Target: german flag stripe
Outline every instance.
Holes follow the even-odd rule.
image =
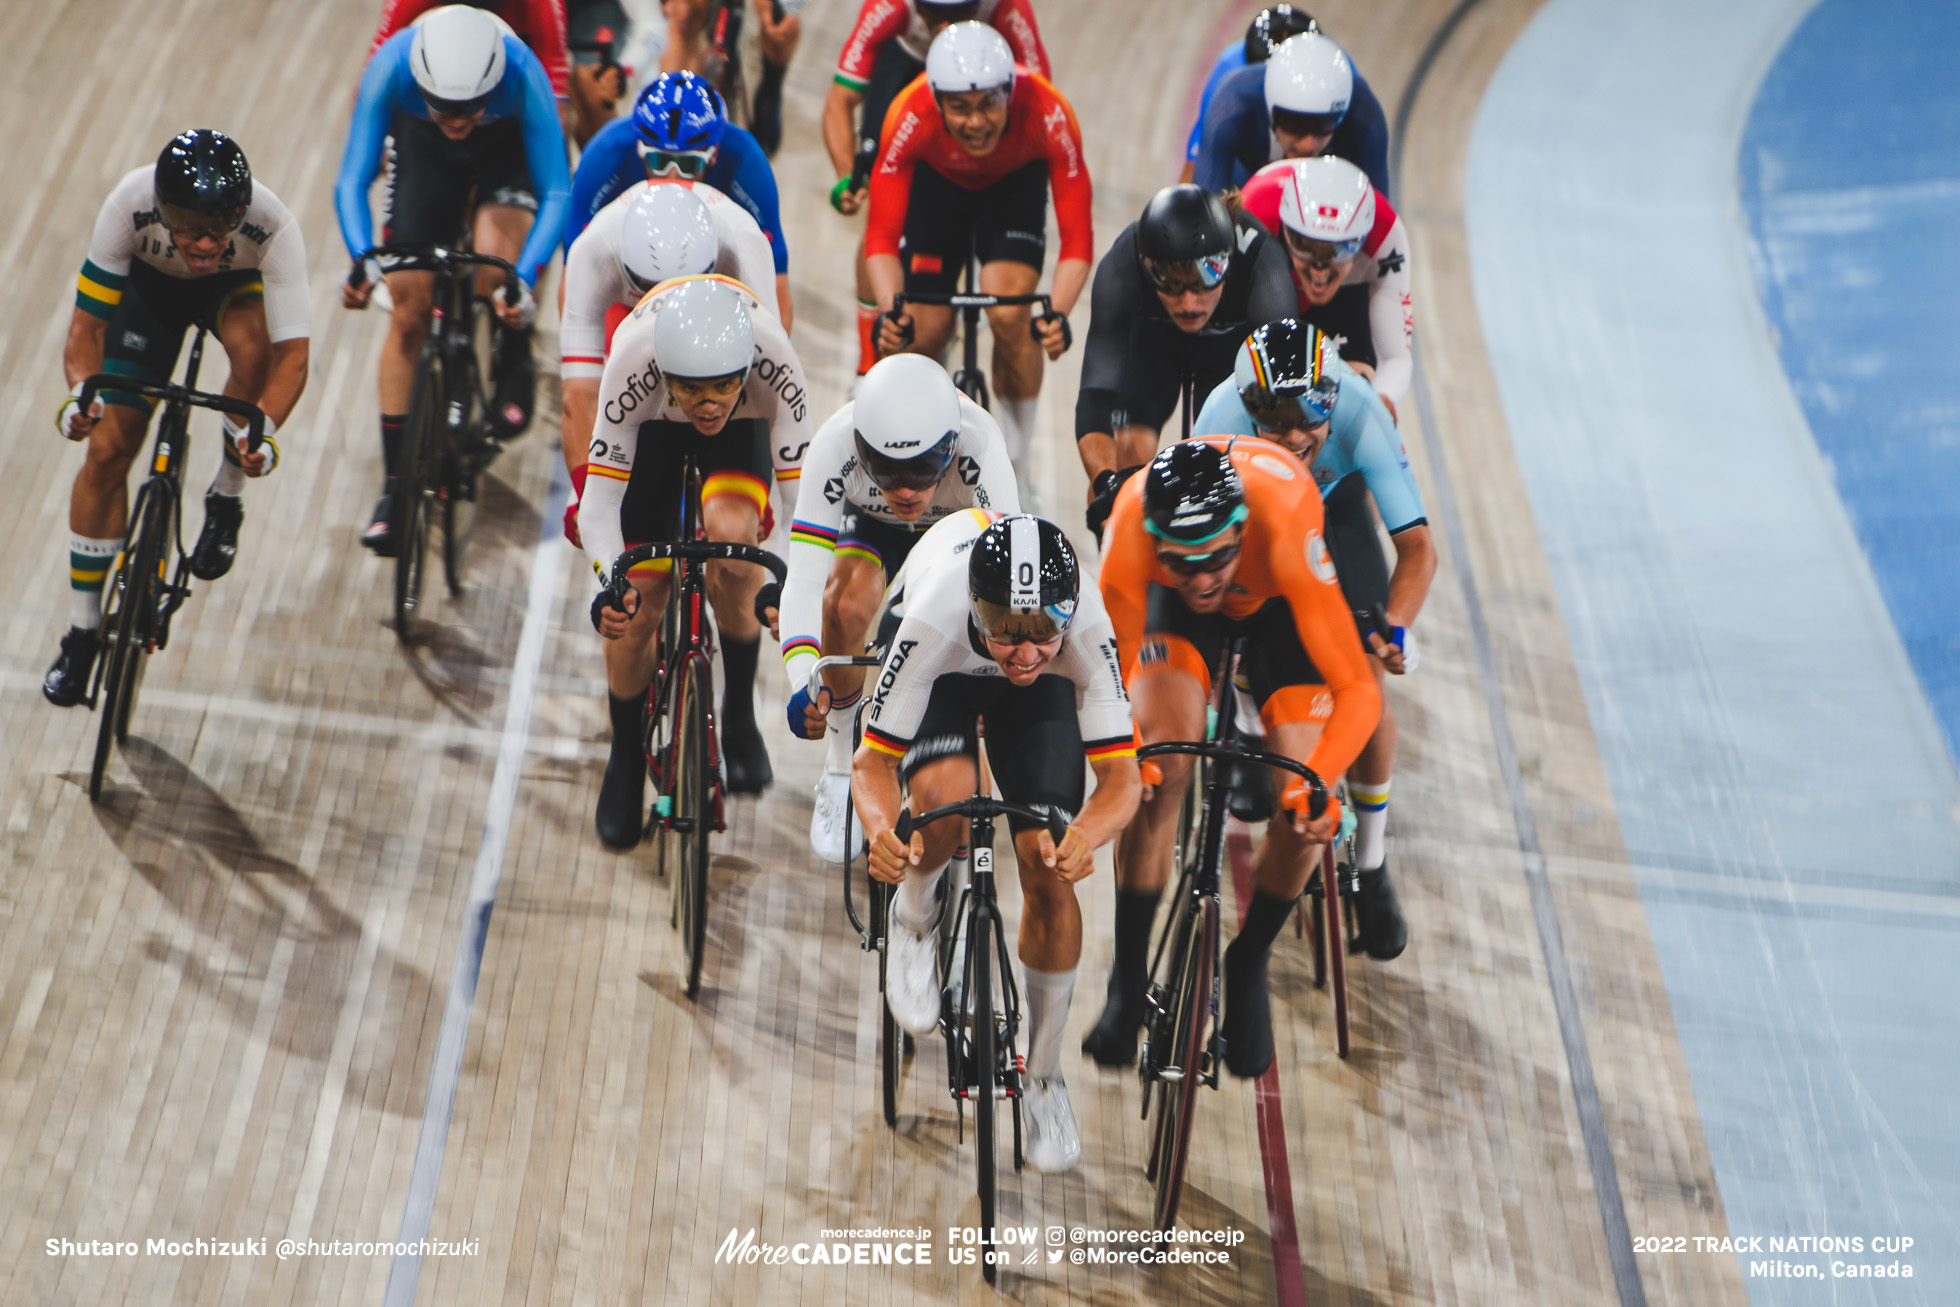
[[[902,758],[908,747],[907,743],[894,740],[880,733],[874,728],[867,727],[863,734],[863,744],[889,756]]]
[[[1084,743],[1084,755],[1092,761],[1135,755],[1137,746],[1133,737],[1126,736],[1106,740]]]

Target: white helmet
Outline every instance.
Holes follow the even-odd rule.
[[[1011,87],[1015,73],[1013,54],[1005,39],[994,27],[980,21],[968,21],[949,25],[932,42],[926,62],[926,73],[930,87],[937,95]]]
[[[1281,168],[1279,216],[1290,246],[1297,244],[1295,238],[1336,246],[1335,257],[1345,260],[1359,252],[1374,226],[1376,208],[1374,187],[1364,172],[1348,160],[1330,156],[1289,160],[1269,167]]]
[[[502,80],[506,61],[504,36],[510,29],[493,14],[466,4],[453,4],[430,10],[416,24],[409,60],[412,76],[425,97],[436,109],[469,112],[494,91]]]
[[[1320,33],[1304,33],[1289,38],[1276,48],[1266,65],[1264,77],[1264,94],[1269,113],[1302,115],[1312,119],[1332,120],[1323,124],[1329,132],[1346,113],[1353,91],[1353,72],[1351,62],[1338,44]]]
[[[663,374],[686,379],[718,378],[743,372],[751,366],[755,352],[754,333],[749,313],[736,290],[721,281],[706,278],[684,283],[670,291],[657,309],[653,336],[655,362]]]
[[[957,451],[962,424],[960,396],[942,365],[921,354],[904,353],[888,357],[870,368],[859,384],[852,417],[857,455],[874,481],[881,485],[894,484],[921,490],[939,481]]]
[[[719,252],[718,237],[706,204],[686,186],[677,184],[648,184],[626,210],[621,226],[619,256],[627,277],[642,293],[669,279],[713,272]]]

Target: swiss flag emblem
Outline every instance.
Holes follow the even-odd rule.
[[[1322,218],[1329,219],[1337,218],[1339,215],[1339,207],[1331,205],[1322,205],[1318,207],[1318,216]]]

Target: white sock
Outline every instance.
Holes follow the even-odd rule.
[[[852,769],[852,745],[856,713],[854,700],[852,704],[834,708],[827,721],[827,748],[824,770],[828,775],[848,775]]]
[[[894,910],[899,922],[916,931],[924,930],[933,920],[938,911],[938,905],[933,893],[945,872],[944,866],[929,873],[910,871],[899,886],[894,901]]]
[[[1028,1076],[1036,1080],[1052,1079],[1059,1075],[1059,1061],[1076,973],[1074,969],[1063,972],[1043,972],[1024,965],[1024,990],[1029,1018],[1029,1040],[1026,1064]]]
[[[996,397],[999,419],[1011,463],[1025,477],[1033,472],[1028,463],[1035,431],[1038,400],[1037,396],[1024,398]]]
[[[1348,794],[1356,813],[1357,825],[1355,848],[1355,865],[1358,870],[1372,870],[1383,866],[1386,857],[1385,828],[1391,781],[1388,777],[1377,783],[1363,783],[1350,778],[1348,784]]]
[[[210,487],[211,492],[224,496],[239,497],[246,483],[246,478],[242,466],[231,462],[229,458],[222,458]]]
[[[122,544],[121,539],[95,539],[71,533],[71,626],[95,631],[101,627],[102,591],[110,568]]]

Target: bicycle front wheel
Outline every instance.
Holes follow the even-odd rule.
[[[395,580],[395,614],[398,639],[406,644],[415,638],[421,609],[430,530],[442,481],[446,383],[442,355],[432,341],[423,351],[416,374],[400,458],[395,509],[396,559]]]
[[[1208,895],[1201,898],[1198,910],[1187,918],[1189,935],[1181,947],[1184,966],[1175,978],[1171,1025],[1172,1059],[1164,1065],[1165,1081],[1157,1098],[1154,1145],[1156,1192],[1153,1210],[1155,1228],[1168,1231],[1175,1223],[1186,1167],[1197,1089],[1203,1078],[1207,1024],[1212,1004],[1212,986],[1219,929],[1217,899]]]
[[[157,508],[159,493],[147,485],[139,494],[132,525],[109,588],[110,601],[101,626],[108,639],[98,697],[98,736],[90,773],[89,794],[92,802],[100,797],[111,752],[126,736],[144,649],[155,614],[162,539]]]
[[[879,984],[881,1027],[880,1036],[880,1061],[883,1115],[888,1126],[895,1127],[897,1116],[897,1097],[904,1053],[904,1035],[884,998],[888,974],[892,887],[870,879],[871,891],[872,930],[879,943]]]
[[[466,555],[475,530],[480,476],[487,467],[492,453],[485,430],[487,402],[483,382],[494,370],[497,338],[493,308],[488,301],[478,299],[475,306],[469,349],[455,369],[463,379],[452,387],[452,402],[445,408],[443,492],[442,496],[443,558],[447,588],[453,597],[464,592]]]
[[[977,1150],[977,1186],[982,1234],[983,1275],[990,1285],[997,1279],[992,1238],[996,1215],[996,1081],[999,1074],[991,973],[994,949],[993,923],[984,911],[976,911],[973,919],[976,929],[969,935],[967,957],[970,972],[968,994],[972,1020],[970,1039]]]
[[[708,843],[712,818],[712,779],[708,768],[707,709],[709,690],[707,668],[703,659],[689,658],[681,671],[672,750],[676,773],[670,793],[670,826],[662,839],[674,841],[672,851],[662,855],[676,870],[671,892],[676,895],[674,919],[682,937],[685,992],[690,999],[698,996],[705,946],[708,882]]]

